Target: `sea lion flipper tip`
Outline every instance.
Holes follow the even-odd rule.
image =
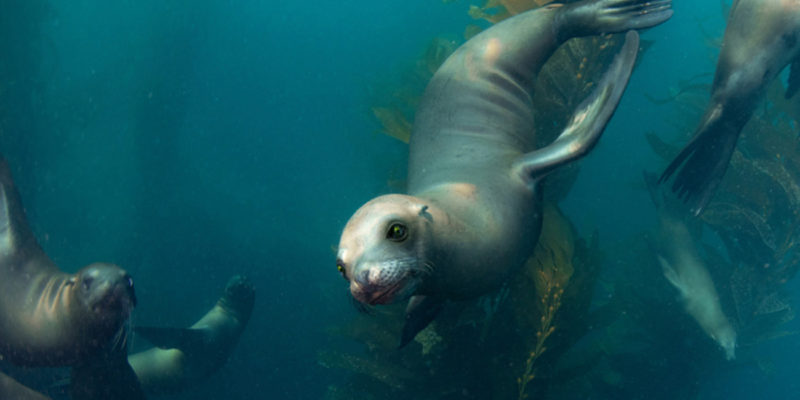
[[[570,27],[561,33],[564,37],[581,36],[589,36],[598,34],[622,32],[634,29],[646,29],[660,24],[672,17],[673,11],[671,7],[671,0],[658,0],[654,1],[642,0],[596,0],[569,3],[561,10],[565,15],[565,19],[570,22]]]
[[[737,127],[731,125],[722,117],[724,110],[720,107],[707,114],[693,138],[674,159],[663,172],[659,181],[663,183],[673,179],[671,190],[688,205],[693,215],[698,216],[710,201],[723,177],[735,149],[740,131]]]
[[[540,179],[553,170],[577,159],[586,154],[595,146],[616,108],[629,80],[638,53],[639,37],[635,31],[629,31],[625,36],[625,42],[622,49],[616,56],[611,65],[601,79],[596,88],[576,109],[569,124],[553,143],[545,147],[523,155],[515,163],[513,167],[516,173],[524,180],[534,182]]]
[[[235,275],[228,280],[223,296],[220,299],[220,303],[225,307],[238,314],[240,318],[249,319],[255,302],[255,290],[253,284],[247,276],[243,275]]]

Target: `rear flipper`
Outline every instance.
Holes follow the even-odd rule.
[[[562,39],[567,39],[571,37],[586,36],[609,33],[622,32],[634,29],[643,29],[657,25],[669,19],[673,13],[671,9],[671,0],[658,0],[654,1],[638,0],[588,0],[565,5],[561,15],[561,31]]]
[[[575,160],[586,154],[595,146],[618,104],[630,77],[637,56],[639,43],[638,33],[631,31],[626,34],[623,47],[593,92],[576,110],[569,125],[552,144],[522,156],[514,162],[513,171],[531,185],[556,168]]]
[[[676,173],[671,189],[678,197],[687,203],[693,215],[699,215],[710,201],[726,170],[733,153],[741,130],[741,126],[727,121],[727,118],[722,118],[723,111],[721,106],[716,106],[707,113],[703,123],[693,138],[664,171],[659,180],[660,184],[667,181]]]

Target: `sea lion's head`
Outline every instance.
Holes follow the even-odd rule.
[[[725,354],[726,360],[731,360],[735,359],[735,352],[737,339],[737,335],[735,331],[731,325],[726,321],[726,324],[717,332],[712,337],[721,347]]]
[[[118,329],[129,317],[136,304],[136,299],[133,280],[127,272],[116,265],[104,263],[93,263],[80,270],[74,277],[74,288],[76,300],[84,311],[88,318],[96,324],[106,326],[112,329]]]
[[[424,202],[416,197],[395,194],[377,197],[364,205],[353,215],[344,228],[338,250],[337,267],[339,271],[350,283],[350,292],[355,299],[368,305],[385,304],[401,301],[412,296],[424,280],[432,271],[433,266],[428,253],[432,248],[433,237],[432,232],[433,218]]]

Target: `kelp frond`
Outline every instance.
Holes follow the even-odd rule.
[[[524,372],[517,380],[519,390],[518,395],[519,399],[527,398],[526,390],[527,386],[535,377],[535,365],[537,360],[546,350],[545,343],[548,338],[555,330],[555,317],[560,307],[564,291],[574,271],[573,262],[575,247],[575,235],[568,221],[563,217],[555,206],[549,204],[544,207],[544,219],[542,233],[533,256],[529,259],[525,266],[525,275],[533,282],[536,292],[540,298],[537,307],[539,314],[539,326],[536,332],[535,344],[527,359]]]

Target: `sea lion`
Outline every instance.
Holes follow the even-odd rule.
[[[68,397],[73,400],[100,399],[128,400],[135,399],[144,399],[146,395],[157,395],[180,392],[201,382],[222,367],[238,341],[252,314],[255,292],[249,280],[242,276],[234,276],[229,281],[222,296],[211,310],[189,328],[134,327],[134,331],[154,343],[157,347],[127,356],[127,361],[118,360],[124,353],[125,346],[118,346],[118,351],[102,352],[72,368],[70,380],[54,385],[50,384],[46,389],[37,388],[56,398]],[[50,398],[27,387],[0,372],[0,399],[15,398],[34,400],[45,400]],[[39,380],[37,385],[43,385],[45,381]]]
[[[674,204],[674,200],[659,192],[655,177],[645,173],[645,179],[653,201],[658,211],[659,226],[656,238],[651,244],[662,267],[665,278],[676,288],[686,311],[699,325],[704,332],[721,346],[728,360],[734,359],[737,337],[735,330],[723,311],[718,294],[711,276],[705,264],[697,252],[694,238],[687,225],[688,216],[682,208]]]
[[[73,274],[62,272],[42,250],[27,223],[20,197],[13,182],[7,162],[0,155],[0,357],[17,365],[30,366],[71,366],[98,352],[123,337],[127,320],[136,303],[133,281],[129,274],[118,266],[104,263],[94,263]]]
[[[352,297],[365,304],[386,304],[410,298],[401,344],[407,343],[434,318],[444,299],[468,299],[498,288],[511,271],[521,266],[534,249],[541,227],[541,218],[538,183],[547,173],[586,154],[597,141],[626,87],[638,50],[638,35],[632,31],[627,34],[623,48],[593,92],[577,109],[567,129],[549,146],[536,150],[531,96],[536,74],[561,43],[573,37],[651,27],[668,19],[672,13],[670,1],[590,0],[567,4],[551,4],[513,17],[495,25],[466,42],[447,59],[432,78],[420,104],[410,142],[408,194],[383,195],[366,203],[349,219],[341,236],[337,257],[337,269],[349,281]]]
[[[736,0],[732,6],[721,49],[712,86],[710,103],[693,137],[662,173],[659,182],[668,181],[675,174],[671,189],[681,198],[685,200],[694,214],[698,216],[711,199],[725,172],[735,148],[740,133],[764,95],[767,87],[786,66],[792,64],[786,98],[793,96],[800,86],[800,0]]]
[[[0,399],[27,400],[50,400],[50,398],[23,385],[7,375],[0,372]]]
[[[223,295],[212,309],[188,329],[164,328],[134,328],[135,333],[142,335],[158,347],[131,355],[128,359],[145,392],[149,394],[160,394],[177,392],[201,382],[221,367],[225,362],[238,341],[251,316],[255,298],[255,293],[251,283],[245,277],[235,276],[229,280]]]

